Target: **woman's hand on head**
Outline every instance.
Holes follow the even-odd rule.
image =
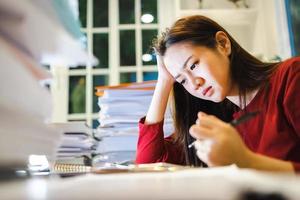
[[[191,126],[190,133],[197,141],[195,144],[197,155],[202,161],[207,163],[208,166],[222,166],[226,165],[235,164],[238,166],[245,166],[249,159],[248,160],[250,150],[246,146],[242,140],[239,134],[234,127],[229,124],[222,121],[214,116],[199,112],[197,121],[195,125]]]
[[[158,69],[158,80],[169,82],[171,84],[173,84],[175,81],[173,77],[169,72],[166,67],[163,60],[163,57],[158,54],[156,54],[157,63]]]

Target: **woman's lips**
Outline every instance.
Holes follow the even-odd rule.
[[[205,96],[212,88],[212,86],[207,87],[205,90],[203,90],[202,94]]]

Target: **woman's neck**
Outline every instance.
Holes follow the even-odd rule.
[[[227,96],[226,98],[236,105],[241,109],[243,109],[253,100],[257,93],[259,89],[256,89],[252,91],[247,93],[246,96],[246,100],[245,104],[241,104],[240,99],[238,95]]]

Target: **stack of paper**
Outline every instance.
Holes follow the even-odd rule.
[[[14,46],[0,37],[0,72],[1,76],[0,81],[0,94],[1,98],[0,105],[0,165],[4,167],[17,166],[21,167],[26,165],[30,154],[47,154],[49,159],[53,159],[54,153],[61,135],[54,130],[46,126],[46,120],[51,117],[51,97],[49,92],[46,88],[42,88],[38,83],[39,77],[43,75],[43,72],[38,70],[38,64],[24,53]]]
[[[56,163],[60,163],[69,164],[74,163],[74,161],[82,160],[82,163],[77,164],[85,164],[83,160],[90,159],[96,145],[96,141],[93,137],[90,129],[86,126],[84,122],[68,122],[66,123],[54,123],[49,126],[57,129],[63,134],[61,142],[56,154]]]
[[[80,29],[79,23],[74,22],[74,15],[70,11],[68,1],[52,0],[54,1],[42,0],[37,1],[27,0],[20,1],[16,0],[1,0],[0,5],[1,12],[0,31],[1,35],[5,36],[8,40],[14,43],[26,53],[44,64],[53,65],[62,65],[71,66],[86,65],[88,61],[92,65],[96,65],[98,60],[91,55],[88,55],[82,42],[79,41],[80,37],[84,37],[83,35],[79,35]]]
[[[106,87],[97,87],[98,103],[100,108],[99,117],[100,126],[97,128],[96,135],[102,141],[100,141],[96,152],[101,155],[103,162],[111,162],[112,160],[110,156],[119,159],[114,161],[116,162],[130,160],[134,159],[137,144],[138,134],[138,123],[141,118],[146,115],[149,106],[154,92],[156,81],[147,81],[149,82],[127,84],[123,84],[118,86]],[[173,132],[173,126],[170,112],[166,112],[164,123],[164,130],[166,136]],[[126,157],[120,158],[122,153]]]
[[[1,98],[0,105],[0,167],[17,168],[27,166],[29,155],[33,154],[42,155],[46,155],[49,160],[54,160],[61,136],[61,133],[47,124],[51,118],[52,105],[50,93],[47,88],[43,88],[40,84],[42,80],[51,78],[50,74],[40,65],[40,63],[71,66],[74,66],[86,63],[96,64],[96,60],[88,55],[83,46],[79,40],[80,36],[80,28],[75,19],[70,20],[73,16],[68,8],[68,0],[61,4],[59,0],[50,1],[46,0],[33,1],[31,0],[1,0],[0,5],[0,93]],[[71,22],[67,26],[66,21]]]

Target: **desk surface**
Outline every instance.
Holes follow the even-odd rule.
[[[90,174],[67,178],[51,177],[36,177],[20,181],[4,182],[0,183],[0,193],[1,199],[228,199],[233,200],[238,199],[243,191],[253,191],[265,193],[280,193],[288,199],[300,199],[300,176],[280,175],[276,175],[249,170],[242,170],[230,167],[221,168],[207,169],[191,169],[174,172],[138,173],[124,174],[107,174],[103,175],[95,174]]]

